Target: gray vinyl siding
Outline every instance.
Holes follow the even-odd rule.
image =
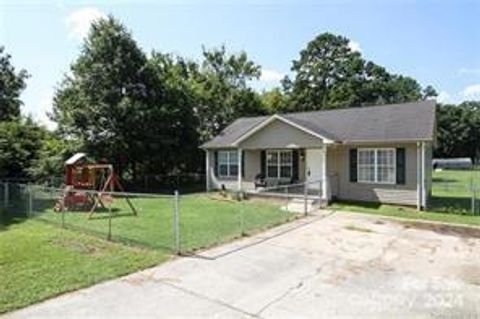
[[[322,139],[312,135],[279,120],[275,120],[239,144],[239,147],[243,149],[264,149],[287,148],[298,147],[305,148],[321,147],[323,143]]]
[[[368,145],[334,146],[328,147],[327,156],[327,169],[330,180],[330,184],[332,195],[341,200],[351,200],[388,203],[404,205],[417,205],[417,169],[416,144],[411,143],[409,144],[372,144]],[[400,147],[404,147],[406,152],[406,183],[403,185],[397,185],[350,182],[349,177],[349,150],[352,148],[362,148],[364,147],[391,147],[395,148]]]
[[[245,189],[250,189],[254,188],[254,180],[256,175],[260,173],[260,169],[261,161],[260,156],[261,150],[245,150],[244,153],[244,171],[245,175],[242,179],[242,187]],[[228,189],[234,190],[238,188],[238,180],[237,176],[225,178],[226,177],[219,177],[215,175],[215,151],[211,150],[209,153],[210,175],[209,177],[211,189],[221,189],[222,183]]]

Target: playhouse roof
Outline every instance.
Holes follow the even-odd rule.
[[[66,160],[65,165],[72,165],[76,163],[80,160],[84,158],[86,158],[86,153],[76,153],[68,159]]]

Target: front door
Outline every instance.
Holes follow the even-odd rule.
[[[306,163],[305,168],[306,170],[305,174],[307,183],[313,183],[308,185],[308,188],[313,189],[321,189],[321,181],[323,177],[323,155],[324,149],[306,149]]]

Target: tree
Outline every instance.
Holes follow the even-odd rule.
[[[37,125],[29,118],[16,121],[6,121],[0,122],[0,176],[5,177],[14,177],[21,178],[29,176],[29,169],[37,158],[39,158],[39,151],[42,146],[42,142],[47,131]]]
[[[258,115],[264,113],[261,100],[258,94],[248,86],[248,82],[254,79],[259,79],[261,72],[260,66],[249,60],[247,55],[244,51],[238,54],[228,54],[225,47],[223,46],[218,49],[207,50],[203,48],[203,60],[200,66],[195,69],[193,82],[198,100],[197,108],[196,109],[200,124],[199,131],[201,141],[205,141],[216,135],[229,124],[238,117]]]
[[[22,69],[17,73],[11,62],[11,56],[4,51],[4,47],[0,46],[0,121],[5,121],[18,119],[20,115],[20,107],[23,103],[20,99],[20,95],[26,85],[25,81],[28,77],[28,72]]]
[[[66,138],[73,139],[83,146],[83,150],[97,158],[106,159],[113,163],[124,178],[136,181],[147,175],[166,174],[176,171],[189,170],[199,162],[193,154],[198,153],[197,116],[194,109],[197,104],[197,96],[191,82],[194,66],[180,58],[153,51],[150,59],[146,56],[123,25],[112,17],[94,22],[80,54],[71,67],[71,75],[66,76],[54,99],[53,119],[58,123],[60,133]]]
[[[459,105],[441,105],[437,106],[437,146],[435,150],[435,156],[442,157],[469,157],[473,160],[480,158],[480,102],[464,102]]]
[[[345,37],[328,33],[323,33],[308,43],[307,47],[300,52],[300,58],[294,61],[291,69],[294,74],[293,80],[287,77],[283,80],[283,87],[290,99],[290,109],[298,111],[368,105],[386,103],[398,103],[422,99],[422,88],[414,79],[399,75],[393,75],[387,72],[386,69],[370,61],[364,60],[359,52],[353,51],[349,46],[349,40]]]
[[[131,35],[120,22],[110,16],[105,19],[101,19],[93,23],[87,38],[82,45],[80,56],[71,66],[71,75],[67,75],[54,96],[53,120],[57,122],[59,131],[63,136],[75,139],[85,146],[85,150],[98,158],[105,158],[113,162],[119,171],[128,166],[138,158],[137,146],[140,142],[134,138],[141,128],[146,115],[143,110],[148,109],[149,89],[145,84],[147,58],[133,39]]]
[[[62,138],[56,134],[45,130],[41,142],[41,147],[37,150],[36,155],[27,169],[28,175],[34,179],[37,183],[42,182],[57,182],[52,185],[57,186],[64,180],[52,180],[55,178],[62,176],[64,169],[64,163],[67,158],[78,151],[82,146]]]
[[[261,96],[263,107],[266,113],[270,114],[281,113],[289,109],[288,105],[289,105],[288,97],[284,94],[280,88],[274,88],[267,91],[262,92]]]

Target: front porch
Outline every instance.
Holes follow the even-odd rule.
[[[206,150],[207,156],[206,166],[207,180],[207,190],[218,189],[223,189],[239,191],[244,191],[252,195],[257,194],[264,196],[275,196],[280,198],[284,196],[301,198],[306,194],[313,197],[320,198],[327,203],[331,198],[329,188],[329,180],[327,172],[327,147],[325,145],[312,148],[284,148],[252,149],[236,148],[238,149]]]

